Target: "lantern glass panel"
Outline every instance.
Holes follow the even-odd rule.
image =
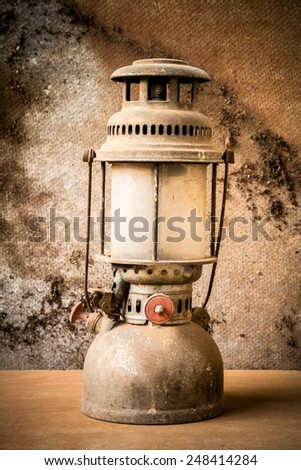
[[[158,259],[163,261],[182,260],[195,260],[205,257],[205,239],[206,183],[206,165],[163,163],[158,164],[158,188],[155,188],[155,163],[115,163],[112,167],[112,214],[114,226],[111,232],[111,258],[134,260],[152,260],[154,251],[154,231],[158,226],[158,245],[157,249]],[[156,216],[156,207],[155,194],[156,190],[158,199],[157,223],[155,222]]]

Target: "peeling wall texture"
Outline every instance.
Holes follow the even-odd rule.
[[[81,325],[68,323],[68,313],[83,291],[85,244],[75,240],[74,230],[84,237],[87,184],[87,169],[81,158],[86,148],[99,148],[104,140],[107,118],[121,107],[121,87],[108,78],[117,67],[131,64],[133,60],[150,57],[171,57],[185,60],[209,73],[213,80],[201,88],[200,109],[213,121],[216,145],[222,151],[226,138],[231,139],[236,155],[235,164],[231,166],[226,217],[226,236],[221,248],[215,284],[208,308],[211,318],[211,332],[222,353],[225,369],[300,369],[300,189],[301,107],[300,66],[301,8],[298,0],[141,0],[137,2],[125,0],[84,0],[57,1],[4,0],[1,4],[1,126],[4,197],[2,228],[4,255],[4,298],[1,322],[1,369],[81,369],[87,349],[93,338]],[[109,289],[112,281],[111,269],[99,261],[99,246],[96,241],[91,244],[91,285]],[[206,267],[204,276],[194,286],[195,304],[200,305],[206,291],[210,269]],[[247,234],[247,240],[239,242],[229,232],[229,222],[235,217],[243,217],[248,223],[235,225],[236,237]],[[94,207],[99,200],[96,189],[93,195]],[[269,237],[255,231],[262,226]]]

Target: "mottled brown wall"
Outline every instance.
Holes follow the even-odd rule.
[[[222,246],[216,282],[209,307],[212,320],[211,331],[222,353],[226,368],[265,368],[279,369],[300,368],[300,153],[301,88],[300,83],[300,5],[298,1],[188,0],[94,1],[90,0],[56,1],[3,1],[0,27],[2,50],[1,77],[1,132],[2,136],[5,207],[2,232],[4,241],[4,310],[2,318],[1,368],[81,368],[91,337],[81,325],[70,325],[67,319],[71,307],[82,292],[84,244],[75,241],[72,228],[69,243],[64,240],[63,223],[57,223],[55,241],[50,241],[49,222],[51,208],[68,221],[80,216],[80,230],[83,237],[86,188],[86,168],[81,159],[83,149],[97,147],[104,141],[106,119],[120,107],[121,88],[108,80],[112,71],[139,58],[158,56],[181,58],[209,72],[213,81],[204,87],[199,106],[214,122],[216,142],[220,150],[229,136],[236,151],[236,163],[231,167],[226,222],[240,215],[250,222],[239,231],[248,234],[248,241],[239,243],[227,236]],[[111,283],[110,269],[99,262],[96,242],[91,252],[91,284],[109,288]],[[265,228],[273,241],[251,238],[251,221],[266,221]],[[204,297],[208,274],[195,286],[196,304]],[[32,217],[45,217],[39,233],[31,231]]]

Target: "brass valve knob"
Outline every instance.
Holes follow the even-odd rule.
[[[84,321],[88,330],[94,333],[98,333],[100,331],[100,327],[101,323],[103,317],[101,313],[96,313],[89,314],[83,310],[83,304],[80,302],[74,306],[70,314],[69,318],[70,322],[74,323],[78,320],[80,320]]]

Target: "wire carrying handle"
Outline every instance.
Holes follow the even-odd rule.
[[[205,309],[210,298],[212,292],[216,271],[221,242],[226,203],[228,175],[229,163],[234,163],[234,152],[226,149],[223,155],[223,159],[225,163],[224,169],[223,190],[219,225],[217,238],[215,241],[216,224],[215,226],[216,201],[217,162],[212,164],[212,178],[211,201],[211,231],[210,254],[216,258],[216,262],[213,264],[207,292],[202,308]],[[88,187],[87,210],[86,239],[85,267],[84,288],[84,297],[87,307],[91,313],[94,311],[89,298],[88,286],[89,272],[90,233],[90,228],[92,184],[92,168],[93,162],[96,157],[96,153],[92,148],[84,152],[83,161],[88,163]],[[102,161],[102,178],[103,182],[102,187],[102,219],[101,252],[103,255],[104,248],[105,192],[105,174],[106,170],[105,163]]]
[[[95,151],[92,148],[84,152],[83,161],[88,163],[88,190],[87,209],[87,213],[86,236],[86,242],[85,265],[84,290],[84,296],[86,304],[90,312],[94,311],[91,305],[88,292],[88,285],[89,263],[90,237],[90,228],[91,206],[92,180],[92,165],[96,155]]]
[[[211,256],[215,256],[217,260],[213,265],[212,268],[210,279],[206,296],[202,306],[204,310],[210,298],[212,292],[217,266],[217,262],[219,254],[222,236],[224,218],[225,214],[226,201],[227,189],[228,175],[229,163],[234,163],[234,152],[226,149],[223,155],[223,159],[225,163],[224,169],[223,190],[221,207],[220,220],[216,242],[215,241],[215,214],[216,198],[216,194],[217,164],[213,164],[212,171],[212,184],[211,207],[211,241],[210,246]]]

